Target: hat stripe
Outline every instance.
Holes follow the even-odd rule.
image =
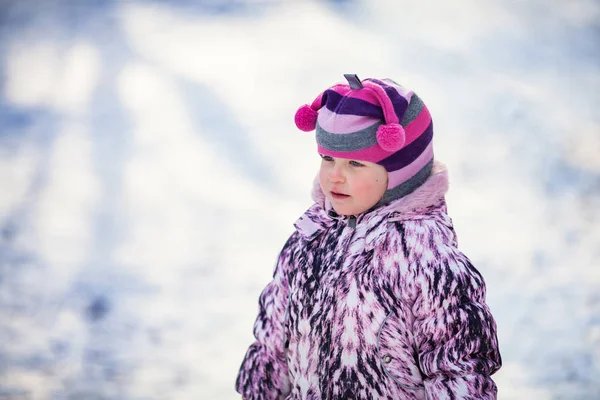
[[[407,180],[418,173],[433,157],[433,142],[430,142],[426,149],[410,164],[400,169],[394,171],[388,172],[388,189],[395,187]]]
[[[337,114],[345,114],[363,116],[384,120],[384,116],[381,107],[372,103],[359,99],[346,97],[341,95],[335,91],[331,90],[327,90],[323,95],[324,102],[327,109]]]
[[[425,131],[429,126],[432,123],[431,116],[427,108],[424,106],[419,114],[415,120],[414,120],[404,128],[406,137],[405,146],[410,144],[420,136],[425,133]]]
[[[326,108],[322,108],[319,112],[319,122],[322,129],[331,134],[345,134],[357,131],[358,130],[362,130],[372,125],[377,122],[381,122],[381,120],[368,117],[359,117],[351,115],[340,115],[333,112]]]
[[[342,152],[352,152],[370,147],[377,144],[376,132],[380,125],[382,125],[382,121],[378,121],[373,124],[371,120],[371,125],[364,129],[352,133],[342,134],[331,133],[322,128],[319,123],[317,123],[316,130],[316,138],[319,145],[331,151]]]
[[[411,178],[399,185],[391,189],[385,191],[382,199],[377,204],[384,204],[388,203],[393,200],[407,195],[411,193],[424,183],[431,174],[433,166],[433,157],[421,170]]]
[[[410,102],[402,120],[401,121],[401,125],[405,127],[407,126],[417,118],[421,112],[424,106],[424,104],[419,97],[415,93],[411,98]]]
[[[388,172],[390,171],[397,170],[406,166],[413,162],[427,147],[433,138],[433,126],[431,122],[423,134],[417,137],[418,138],[405,147],[386,158],[377,162],[381,165],[385,167]]]

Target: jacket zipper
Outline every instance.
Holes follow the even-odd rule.
[[[289,335],[287,335],[287,323],[289,316],[289,311],[291,304],[291,292],[288,295],[288,302],[286,310],[284,317],[283,329],[284,357],[285,362],[287,363],[287,357],[289,345]],[[347,255],[349,246],[351,242],[354,232],[352,232],[349,239],[339,264],[340,268],[342,267]],[[355,229],[356,225],[356,216],[352,215],[348,218],[347,226],[353,230]]]
[[[348,224],[349,227],[354,229],[356,226],[356,217],[353,215],[352,215],[349,217]]]
[[[341,270],[346,259],[350,244],[351,244],[352,238],[354,234],[354,230],[356,226],[356,217],[353,215],[351,215],[348,220],[347,226],[352,229],[347,245],[346,245],[343,253],[338,265],[339,265],[339,269]],[[329,376],[329,369],[328,367],[327,375]]]

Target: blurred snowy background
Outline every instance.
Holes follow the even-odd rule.
[[[487,278],[489,303],[497,319],[504,367],[496,376],[501,400],[598,400],[600,389],[600,0],[322,1],[215,0],[141,1],[0,0],[0,399],[237,399],[233,386],[239,364],[251,339],[259,292],[270,279],[274,261],[296,218],[310,205],[310,189],[318,164],[313,135],[297,131],[293,124],[294,110],[347,73],[391,78],[415,90],[427,103],[434,117],[436,156],[450,167],[451,187],[448,199],[461,246]]]

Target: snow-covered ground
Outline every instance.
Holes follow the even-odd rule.
[[[88,1],[0,0],[0,399],[237,399],[233,386],[239,364],[250,341],[258,295],[271,276],[274,261],[296,218],[310,205],[310,189],[318,164],[313,135],[300,132],[292,125],[295,109],[346,73],[391,78],[415,90],[428,105],[434,116],[436,155],[450,167],[451,186],[448,201],[462,247],[487,278],[489,303],[497,319],[504,366],[496,376],[501,400],[590,400],[600,398],[600,49],[600,2],[596,0],[320,1]]]

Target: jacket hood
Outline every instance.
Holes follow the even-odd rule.
[[[443,163],[434,160],[432,172],[425,182],[413,192],[388,204],[356,216],[359,221],[371,216],[388,217],[388,221],[398,221],[412,219],[421,214],[428,208],[444,203],[444,197],[448,190],[449,185],[447,169]],[[314,238],[323,230],[332,225],[338,219],[347,217],[337,215],[320,187],[317,176],[313,183],[312,198],[315,203],[294,224],[297,230],[306,238]]]

